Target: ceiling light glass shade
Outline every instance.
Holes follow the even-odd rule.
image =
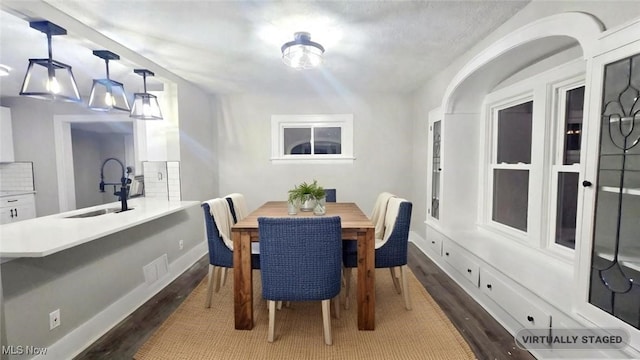
[[[28,96],[48,100],[59,100],[71,102],[80,102],[81,100],[79,93],[71,67],[55,60],[45,59],[29,59],[29,65],[21,88],[20,95]]]
[[[109,79],[98,79],[93,80],[93,84],[88,105],[90,109],[100,111],[109,111],[113,109],[125,111],[130,111],[130,106],[124,88],[123,84]]]
[[[49,57],[42,59],[29,59],[29,65],[21,88],[20,95],[30,96],[41,99],[54,100],[59,100],[73,102],[80,102],[81,100],[71,66],[52,59],[52,54],[51,39],[52,35],[66,35],[66,30],[54,24],[47,21],[30,22],[31,27],[40,31],[47,35]]]
[[[144,92],[146,93],[135,93],[133,105],[131,111],[130,117],[142,120],[161,120],[163,119],[157,97],[151,94]]]
[[[325,50],[321,45],[310,40],[310,34],[306,32],[298,32],[294,34],[294,41],[285,43],[281,48],[283,62],[290,67],[298,69],[308,69],[316,67],[322,63],[322,56]]]
[[[117,60],[121,59],[118,55],[106,50],[94,50],[93,54],[105,60],[106,68],[106,79],[94,79],[89,101],[88,105],[90,109],[100,111],[109,111],[113,109],[130,112],[131,110],[124,88],[123,84],[116,81],[111,80],[109,74],[109,60]]]
[[[154,73],[145,69],[134,69],[134,73],[141,75],[143,78],[144,93],[134,93],[134,102],[130,113],[130,117],[142,120],[163,120],[159,104],[156,96],[148,93],[146,83],[146,76],[154,76]]]

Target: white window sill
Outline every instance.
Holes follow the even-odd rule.
[[[270,158],[272,164],[352,164],[356,157],[329,158],[323,157],[318,157],[292,158],[286,157],[288,158]]]

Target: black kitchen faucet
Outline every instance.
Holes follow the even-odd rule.
[[[107,158],[103,163],[101,169],[101,180],[99,186],[101,192],[105,192],[105,185],[114,185],[114,195],[119,196],[119,200],[121,203],[121,211],[125,211],[129,210],[127,202],[130,181],[132,180],[127,177],[132,171],[131,167],[126,167],[126,175],[125,172],[125,166],[119,159],[113,158]],[[114,183],[104,182],[104,166],[111,160],[116,161],[121,167],[122,171],[121,176],[120,183]],[[120,191],[115,190],[117,185],[120,185]]]

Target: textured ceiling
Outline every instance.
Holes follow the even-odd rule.
[[[200,86],[211,93],[269,92],[273,93],[370,92],[406,93],[414,90],[525,6],[529,1],[305,1],[287,2],[257,1],[149,1],[52,1],[46,1],[52,6],[177,75]],[[30,28],[23,18],[11,21],[4,14],[2,20],[0,63],[16,62],[20,82],[28,57],[46,54],[46,43],[44,35]],[[280,47],[284,42],[292,40],[295,31],[309,31],[313,40],[321,43],[326,49],[323,66],[318,69],[300,71],[287,68],[281,61]],[[70,33],[65,41],[54,38],[54,58],[61,56],[73,66],[78,78],[104,77],[104,64],[88,50],[95,46]],[[112,78],[127,83],[120,76],[130,78],[133,64],[124,59],[121,63],[112,65]],[[2,85],[3,95],[12,85],[10,81]]]

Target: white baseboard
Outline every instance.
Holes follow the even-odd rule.
[[[427,254],[426,248],[428,247],[427,240],[421,237],[418,233],[414,231],[410,231],[409,236],[409,242],[411,242],[415,244],[421,251],[422,253]]]
[[[80,326],[47,348],[47,355],[39,355],[33,359],[71,359],[76,356],[133,312],[188,269],[208,252],[207,242],[203,241],[170,264],[168,274],[159,279],[151,286],[143,283]]]

